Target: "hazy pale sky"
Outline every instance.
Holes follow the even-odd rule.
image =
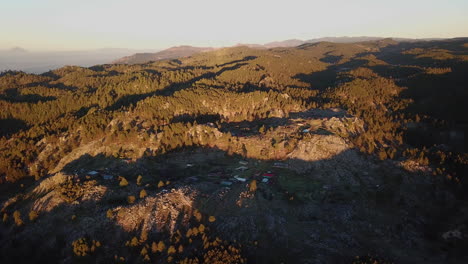
[[[281,0],[127,0],[0,0],[0,49],[18,46],[31,50],[62,50],[93,49],[107,47],[141,49],[158,49],[185,44],[199,46],[229,46],[239,43],[259,43],[296,38],[304,40],[314,38],[330,36],[366,36],[419,38],[436,37],[468,37],[468,0]]]

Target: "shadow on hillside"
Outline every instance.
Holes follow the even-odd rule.
[[[386,65],[377,65],[368,67],[380,76],[386,78],[394,79],[397,83],[398,84],[399,83],[401,79],[410,78],[415,75],[420,74],[424,72],[423,69],[413,66],[406,66]]]
[[[27,124],[23,120],[12,118],[8,118],[4,119],[0,119],[0,137],[5,136],[7,137],[20,131],[28,128]]]
[[[338,74],[337,70],[339,70],[335,67],[328,67],[327,69],[322,71],[310,73],[311,74],[298,74],[293,77],[303,82],[308,83],[310,84],[313,89],[324,90],[327,88],[332,87],[336,84],[336,82]]]
[[[367,60],[356,58],[358,59],[353,59],[344,63],[329,66],[326,70],[315,72],[308,74],[303,74],[303,73],[293,76],[293,78],[297,79],[303,82],[311,84],[312,89],[324,90],[330,87],[334,87],[340,82],[339,75],[341,72],[345,72],[362,66],[367,64]]]
[[[129,262],[142,262],[140,254],[142,245],[135,248],[123,245],[133,237],[141,237],[143,225],[150,225],[147,241],[163,241],[170,246],[170,223],[184,235],[188,227],[187,223],[195,224],[194,220],[186,221],[186,214],[190,215],[193,209],[198,209],[204,216],[213,215],[217,221],[213,223],[203,220],[213,238],[218,237],[233,244],[237,242],[243,244],[242,251],[250,263],[304,263],[311,260],[329,263],[351,263],[355,256],[369,254],[385,259],[401,262],[423,262],[428,259],[443,262],[467,257],[463,242],[452,244],[443,241],[440,234],[450,229],[454,203],[447,195],[443,185],[435,178],[414,174],[404,170],[390,161],[377,163],[352,150],[346,150],[328,159],[309,161],[299,159],[267,160],[244,157],[238,154],[229,154],[223,150],[198,146],[194,148],[182,148],[166,154],[132,160],[101,155],[93,156],[86,154],[66,165],[62,172],[72,175],[82,183],[96,179],[98,186],[104,186],[104,193],[98,198],[71,204],[62,204],[51,211],[42,213],[35,223],[27,222],[24,228],[14,230],[14,234],[2,230],[0,261],[7,263],[14,259],[20,262],[43,260],[55,261],[71,254],[71,242],[81,237],[100,240],[106,248],[93,254],[101,262],[112,260],[114,255],[125,256]],[[145,198],[138,198],[140,191],[144,188],[150,197],[161,197],[186,188],[191,188],[187,195],[197,191],[191,208],[180,209],[175,201],[164,204],[169,208],[179,208],[177,214],[166,214],[165,209],[157,209]],[[256,179],[258,183],[255,197],[244,201],[247,206],[239,206],[240,194],[248,189],[243,183],[236,183],[231,179],[235,175],[240,175],[250,181]],[[183,239],[184,253],[175,255],[177,260],[186,256],[203,256],[203,250],[195,252],[194,247],[203,247],[196,238],[192,244]],[[112,218],[105,217],[107,209],[123,209],[121,219],[116,221],[118,213]],[[268,171],[275,174],[271,184],[261,184],[261,175]],[[152,214],[161,215],[158,221],[164,221],[164,228],[156,228]],[[119,186],[118,176],[124,176],[130,185],[123,187]],[[239,161],[246,161],[248,169],[242,172],[238,171]],[[86,173],[95,169],[101,174],[87,179]],[[231,188],[226,190],[220,182],[233,181]],[[149,216],[136,208],[145,203]],[[167,255],[155,255],[149,252],[150,258],[165,259]],[[127,198],[132,195],[136,197],[135,205],[129,204]],[[141,186],[136,184],[139,174],[142,178]],[[112,175],[113,179],[105,180],[102,175]],[[156,186],[161,182],[171,182],[163,187]],[[123,218],[126,214],[133,220]],[[34,244],[34,250],[28,248]]]
[[[452,150],[464,152],[468,147],[466,138],[468,137],[468,118],[465,112],[465,103],[468,99],[468,92],[465,85],[468,81],[468,62],[451,62],[449,71],[433,74],[427,73],[423,68],[400,65],[383,65],[368,67],[384,78],[392,78],[398,86],[407,88],[400,93],[401,97],[411,99],[411,103],[405,111],[412,114],[427,115],[438,120],[444,120],[445,124],[442,126],[436,123],[423,122],[422,126],[406,130],[405,132],[408,143],[419,146],[431,147],[435,144],[447,144]]]
[[[141,71],[155,76],[161,76],[161,73],[153,69],[144,69]]]
[[[246,120],[237,122],[225,122],[221,123],[219,130],[224,133],[229,133],[233,136],[240,137],[245,137],[259,135],[262,133],[261,130],[265,132],[271,128],[275,128],[281,126],[288,126],[292,124],[291,120],[288,118],[271,117],[269,118],[257,118],[251,122]]]
[[[284,127],[288,129],[294,127],[298,133],[307,133],[325,135],[334,134],[323,127],[319,127],[310,130],[310,126],[302,123],[303,119],[307,119],[311,118],[318,119],[341,118],[348,117],[345,111],[337,109],[333,110],[331,109],[311,109],[303,112],[290,112],[288,117],[280,117],[256,118],[250,122],[246,120],[237,122],[224,122],[220,124],[219,130],[224,133],[228,132],[232,135],[238,137],[246,137],[259,135],[266,132],[270,129],[280,127]]]
[[[254,56],[247,56],[242,59],[238,60],[236,60],[232,61],[218,65],[218,64],[215,66],[220,67],[224,67],[228,65],[233,64],[241,63],[256,59],[258,57]]]
[[[454,39],[450,41],[445,40],[443,41],[432,41],[412,43],[410,42],[401,42],[395,45],[391,45],[380,49],[380,51],[373,54],[379,59],[391,64],[411,66],[409,65],[416,65],[424,67],[450,67],[451,65],[459,63],[460,61],[456,59],[452,59],[450,54],[461,55],[468,55],[468,50],[462,46],[468,39],[464,38],[465,39]],[[403,53],[415,49],[423,49],[423,51],[420,55]]]
[[[243,66],[247,65],[247,63],[238,63],[229,67],[225,67],[216,72],[208,72],[184,82],[175,82],[160,90],[155,90],[157,91],[141,94],[126,95],[120,98],[112,105],[106,108],[106,110],[115,110],[132,105],[136,105],[137,102],[156,95],[163,96],[172,96],[176,92],[185,89],[189,88],[195,83],[203,79],[212,79],[227,71],[233,71]]]
[[[193,123],[195,122],[199,124],[208,123],[216,123],[216,122],[221,120],[221,116],[218,114],[205,114],[201,115],[189,114],[181,114],[183,115],[178,115],[173,117],[171,121],[171,123]]]
[[[202,65],[193,66],[187,65],[189,66],[178,66],[174,68],[164,67],[160,67],[163,69],[167,71],[169,71],[192,70],[198,69],[205,70],[211,70],[215,67],[206,66]]]
[[[335,64],[339,62],[343,57],[343,55],[340,55],[340,56],[325,54],[327,55],[323,58],[319,59],[320,61],[331,64]]]
[[[51,78],[51,80],[47,80],[40,82],[33,82],[26,85],[26,87],[31,87],[44,86],[44,87],[57,89],[69,91],[73,92],[78,90],[79,88],[74,86],[66,85],[64,83],[56,81],[61,78],[61,77],[50,71],[42,74],[39,76],[45,76]]]
[[[16,88],[12,88],[4,90],[4,94],[0,94],[0,100],[4,100],[11,103],[35,103],[51,101],[56,100],[56,97],[50,96],[42,96],[38,94],[20,94]]]

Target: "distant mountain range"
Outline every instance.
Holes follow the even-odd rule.
[[[197,53],[214,50],[214,48],[208,47],[196,47],[184,45],[184,46],[171,47],[171,48],[159,52],[153,53],[137,53],[133,55],[124,57],[116,60],[111,63],[119,64],[136,64],[167,59],[173,59],[190,56]]]
[[[338,43],[353,43],[369,41],[374,41],[386,39],[382,37],[369,37],[365,36],[357,37],[349,37],[343,36],[345,37],[327,37],[311,39],[307,40],[291,39],[282,41],[278,41],[267,43],[263,45],[259,44],[238,44],[235,46],[247,46],[253,48],[267,48],[288,47],[294,47],[309,43],[327,42]],[[421,41],[442,40],[439,38],[414,39],[409,38],[391,38],[394,40],[400,42],[410,42]]]
[[[39,73],[69,65],[74,65],[88,67],[93,65],[110,63],[115,64],[136,64],[169,59],[176,59],[191,56],[197,53],[214,50],[217,48],[209,47],[196,47],[184,45],[169,48],[161,51],[149,50],[134,50],[122,48],[106,48],[94,50],[72,51],[48,51],[41,52],[33,51],[29,51],[21,47],[14,47],[10,49],[0,50],[0,71],[11,70],[18,70],[33,73]],[[272,42],[264,44],[251,44],[241,43],[234,46],[245,46],[256,49],[264,49],[294,47],[306,44],[322,42],[345,43],[349,43],[371,41],[375,41],[385,39],[380,37],[328,37],[305,40],[293,39]],[[393,40],[400,42],[408,42],[438,40],[441,39],[421,39],[393,38]]]
[[[151,61],[155,61],[169,59],[174,59],[191,56],[197,53],[209,51],[216,49],[211,47],[196,47],[186,45],[182,46],[172,47],[168,49],[154,53],[138,53],[118,59],[112,62],[116,64],[136,64],[145,63]],[[262,49],[294,47],[305,44],[322,42],[345,43],[352,43],[370,41],[376,41],[386,39],[382,37],[370,37],[363,36],[359,37],[325,37],[306,40],[292,39],[281,41],[277,41],[264,44],[249,44],[239,43],[234,46],[244,46],[256,49]],[[428,41],[433,40],[441,40],[436,38],[428,39],[393,38],[393,40],[400,42]]]

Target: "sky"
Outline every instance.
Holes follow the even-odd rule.
[[[0,0],[0,49],[7,49],[17,46],[30,50],[79,50],[109,48],[150,49],[161,49],[179,45],[208,46],[218,47],[234,45],[238,43],[254,43],[263,44],[268,42],[295,38],[305,40],[313,38],[336,36],[366,36],[387,37],[434,38],[468,37],[468,0],[282,0],[141,0]]]

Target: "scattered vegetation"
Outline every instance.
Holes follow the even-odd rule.
[[[123,177],[120,177],[120,179],[119,186],[124,187],[128,185],[129,184],[127,180]]]
[[[18,227],[23,225],[24,223],[21,217],[21,213],[17,210],[15,212],[14,210],[13,217],[16,227],[17,225]]]
[[[163,204],[149,221],[175,221],[171,224],[148,231],[147,221],[134,228],[132,219],[123,217],[126,209],[140,206],[180,186],[181,179],[196,182],[212,173],[218,185],[228,178],[221,165],[199,161],[193,164],[173,158],[177,170],[159,160],[179,151],[195,152],[201,149],[216,149],[228,157],[267,163],[289,158],[299,150],[306,152],[321,145],[313,140],[319,135],[329,135],[354,148],[376,166],[395,164],[432,174],[434,197],[445,197],[446,208],[453,208],[452,196],[462,200],[468,183],[465,175],[468,158],[463,135],[468,121],[464,105],[468,97],[466,89],[468,65],[465,38],[447,42],[399,43],[390,40],[352,44],[317,43],[298,47],[261,50],[239,47],[198,54],[191,57],[136,65],[104,65],[87,68],[69,66],[39,75],[8,71],[0,74],[0,168],[0,187],[6,188],[2,222],[9,224],[10,213],[18,230],[26,229],[20,211],[28,213],[29,208],[50,207],[66,202],[52,211],[30,210],[28,215],[32,227],[45,222],[56,210],[67,209],[63,219],[72,219],[71,228],[87,226],[84,231],[96,236],[87,229],[95,222],[104,244],[116,246],[108,252],[98,251],[102,242],[84,237],[71,241],[59,234],[52,240],[72,248],[76,261],[132,263],[245,263],[265,246],[244,238],[255,234],[265,241],[282,245],[291,241],[274,240],[286,237],[280,232],[288,226],[330,221],[319,217],[312,208],[316,204],[373,197],[377,205],[381,200],[399,202],[391,208],[418,207],[414,199],[403,196],[407,192],[419,193],[420,185],[406,182],[394,193],[390,187],[404,179],[381,172],[385,186],[381,186],[376,177],[361,181],[358,174],[367,172],[352,172],[355,179],[346,190],[320,182],[320,165],[332,157],[315,162],[314,167],[287,170],[266,182],[261,179],[264,164],[249,165],[249,170],[233,168],[243,181],[225,197],[223,192],[210,190],[195,203]],[[217,199],[248,199],[254,206],[238,206],[236,210],[266,212],[256,201],[274,204],[277,199],[294,208],[286,211],[294,216],[294,225],[273,215],[285,208],[270,208],[271,215],[238,220],[232,211],[221,202],[216,208],[208,202]],[[35,181],[45,182],[49,176],[64,171],[70,174],[54,191],[41,185],[28,194]],[[230,241],[224,232],[237,221],[253,232]],[[411,218],[381,231],[374,227],[369,231],[402,233],[414,225]],[[88,201],[94,199],[104,208],[91,218],[83,213]],[[361,217],[348,212],[344,203],[335,214],[346,220]],[[352,263],[385,263],[380,258],[358,257]],[[113,242],[102,231],[120,223]],[[344,234],[340,238],[330,237],[331,241],[347,241],[351,245],[358,243]],[[74,159],[83,154],[91,157],[87,167],[80,166],[85,158]],[[311,205],[304,214],[296,212],[303,204]],[[314,116],[315,122],[303,122],[304,115]],[[38,202],[33,207],[21,208],[23,200],[27,203]],[[446,185],[454,191],[450,194],[438,190]],[[85,175],[87,170],[97,170],[98,176]],[[331,112],[330,117],[316,114],[321,110]],[[6,249],[24,238],[18,236]],[[97,190],[92,197],[86,195],[90,189]],[[117,178],[105,178],[107,172]],[[299,229],[294,236],[304,235]],[[421,182],[430,181],[420,176]],[[347,149],[341,155],[350,155]]]
[[[34,222],[38,217],[39,216],[37,212],[33,210],[31,210],[29,214],[29,220],[32,222]]]
[[[89,241],[85,238],[80,238],[72,242],[73,253],[77,256],[80,257],[84,257],[89,255],[93,253],[100,247],[101,247],[101,243],[100,242],[95,240]]]

